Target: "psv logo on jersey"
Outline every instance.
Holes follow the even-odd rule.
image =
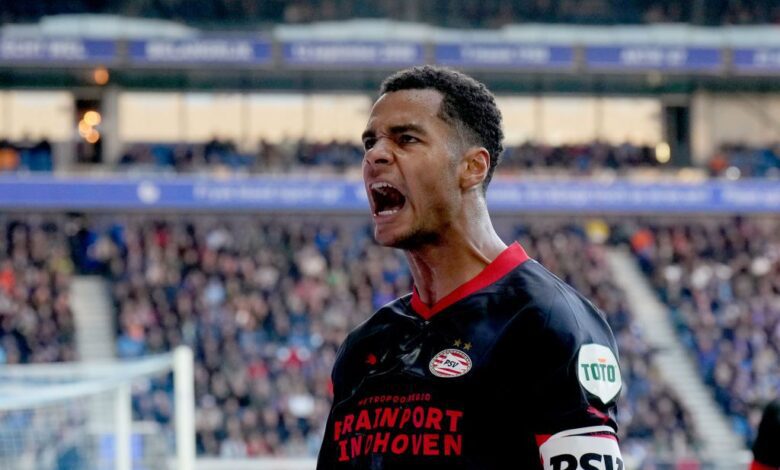
[[[438,377],[447,378],[452,378],[465,375],[472,367],[472,360],[466,353],[458,349],[451,348],[443,350],[434,356],[429,364],[429,368],[432,374]]]

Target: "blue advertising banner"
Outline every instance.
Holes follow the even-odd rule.
[[[735,71],[739,73],[750,73],[761,72],[780,73],[780,48],[738,48],[733,50],[733,66]]]
[[[435,63],[452,66],[490,67],[513,69],[524,69],[528,68],[545,69],[559,69],[574,68],[574,48],[570,47],[535,44],[496,44],[448,43],[435,46]]]
[[[637,45],[639,46],[591,46],[585,48],[585,65],[591,69],[600,69],[616,71],[651,70],[705,72],[713,72],[720,71],[724,65],[722,50],[716,48],[661,46]]]
[[[160,179],[94,178],[73,177],[63,178],[31,176],[23,178],[0,178],[0,207],[15,208],[131,209],[172,209],[205,210],[216,209],[289,210],[366,209],[367,201],[362,183],[331,179],[281,178],[261,178],[217,180],[181,177]]]
[[[716,213],[780,212],[780,183],[756,180],[747,180],[738,182],[712,181],[697,184],[663,183],[644,184],[621,181],[610,183],[586,181],[552,182],[492,183],[488,193],[488,201],[491,209],[504,210],[559,212],[575,211],[580,212],[661,213],[693,213],[697,212]]]
[[[283,43],[283,61],[289,65],[312,66],[357,65],[375,67],[388,66],[409,66],[423,63],[424,59],[423,46],[417,43],[399,42],[344,41],[295,41]]]
[[[270,63],[272,56],[271,42],[254,39],[200,38],[183,40],[154,40],[132,41],[128,42],[128,57],[131,62],[138,64],[160,64],[158,65],[216,63],[225,64],[258,65]]]
[[[259,177],[218,180],[185,177],[130,179],[118,177],[106,179],[76,177],[62,178],[47,176],[11,177],[0,177],[0,208],[21,210],[48,209],[99,210],[148,210],[233,211],[237,210],[270,211],[338,211],[368,213],[368,204],[362,181],[353,180],[294,177]],[[780,213],[780,183],[763,180],[748,180],[736,182],[716,181],[695,184],[667,183],[640,184],[623,181],[604,183],[589,181],[567,181],[541,182],[498,179],[491,183],[487,200],[492,211],[635,213]]]
[[[16,38],[0,37],[0,61],[5,62],[73,63],[111,63],[117,58],[116,43],[110,40],[97,40],[74,38]]]

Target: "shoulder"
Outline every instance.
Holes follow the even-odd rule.
[[[539,374],[561,385],[566,384],[573,390],[585,390],[587,394],[599,398],[595,402],[605,405],[616,400],[622,385],[617,344],[604,315],[590,300],[537,263],[536,272],[545,302],[536,302],[536,307],[525,313],[530,319],[535,328],[531,328],[533,341],[526,342],[538,352]],[[518,312],[518,317],[522,317],[525,312]]]
[[[534,358],[525,366],[539,381],[540,386],[538,393],[542,396],[551,384],[568,387],[575,391],[586,384],[590,386],[592,377],[609,373],[611,380],[606,391],[599,389],[587,390],[608,402],[615,398],[614,390],[620,388],[617,344],[602,312],[581,294],[534,261],[518,271],[510,283],[518,292],[509,296],[526,296],[525,300],[517,301],[518,307],[512,313],[511,319],[495,342],[494,357],[503,358],[514,358],[521,357]]]
[[[514,370],[520,379],[511,379],[514,393],[535,405],[528,417],[535,432],[544,434],[605,424],[616,430],[614,417],[617,399],[622,385],[615,340],[603,314],[585,297],[534,261],[518,271],[511,281],[518,295],[526,295],[525,301],[517,301],[518,306],[506,328],[502,332],[491,354],[496,363],[492,366],[503,373]]]
[[[527,298],[520,309],[514,313],[513,321],[521,324],[523,329],[545,337],[549,346],[556,346],[568,349],[578,349],[579,345],[591,343],[602,344],[616,350],[614,338],[603,313],[589,300],[537,262],[533,261],[525,264],[523,269],[519,270],[513,280],[514,286]]]

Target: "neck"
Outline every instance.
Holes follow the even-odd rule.
[[[433,305],[458,287],[476,276],[502,252],[507,246],[496,233],[489,218],[486,207],[483,207],[471,214],[465,215],[443,233],[437,243],[423,246],[407,251],[406,254],[419,298],[427,305]]]

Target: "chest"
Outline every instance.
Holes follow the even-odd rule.
[[[442,323],[424,322],[386,331],[354,346],[342,360],[349,363],[342,371],[341,400],[334,404],[332,437],[341,462],[358,461],[365,458],[416,459],[420,458],[443,462],[482,452],[495,442],[496,429],[517,421],[510,418],[517,408],[513,391],[517,384],[511,369],[501,370],[510,358],[496,358],[493,347],[503,327],[500,321]],[[495,431],[486,434],[487,425]],[[493,437],[481,439],[480,434]]]

